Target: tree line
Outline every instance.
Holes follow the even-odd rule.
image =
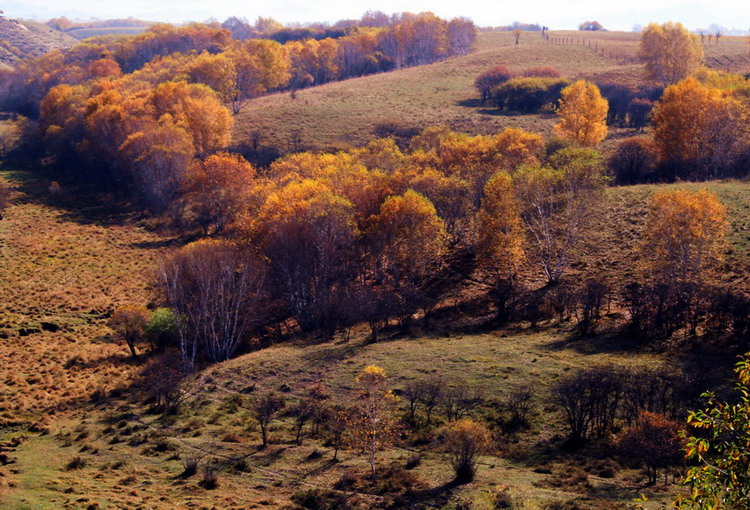
[[[0,89],[3,93],[2,108],[36,118],[42,98],[56,85],[91,86],[98,82],[118,79],[124,74],[127,79],[144,82],[152,86],[167,81],[185,81],[204,84],[213,88],[223,102],[237,112],[244,101],[270,90],[291,90],[347,78],[429,63],[454,55],[462,55],[474,50],[477,29],[469,19],[461,18],[446,21],[428,12],[418,14],[402,13],[386,25],[354,27],[341,37],[311,37],[289,38],[283,44],[268,38],[279,31],[269,27],[263,27],[270,35],[264,38],[233,37],[233,31],[216,23],[179,26],[156,24],[139,34],[126,37],[102,36],[90,38],[65,51],[55,51],[39,58],[20,62],[15,71],[4,71],[0,77]]]

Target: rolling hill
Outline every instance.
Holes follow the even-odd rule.
[[[473,85],[477,75],[495,65],[505,65],[517,72],[531,67],[552,66],[571,79],[582,78],[600,82],[612,82],[635,86],[643,84],[643,66],[636,63],[624,63],[608,56],[633,56],[637,54],[638,34],[617,32],[550,32],[550,37],[576,40],[578,44],[553,44],[546,42],[538,32],[527,32],[522,35],[520,45],[515,45],[512,33],[495,31],[479,33],[477,52],[428,65],[346,80],[298,91],[294,98],[288,93],[274,94],[256,99],[249,103],[236,118],[234,142],[249,141],[256,132],[269,144],[286,151],[298,145],[315,149],[330,146],[360,145],[375,137],[372,130],[378,123],[393,122],[406,126],[421,127],[445,123],[455,130],[476,134],[494,133],[506,127],[519,127],[549,136],[556,118],[552,115],[521,115],[497,112],[493,108],[479,104],[478,95]],[[737,72],[750,72],[746,38],[724,37],[719,44],[705,45],[709,65]],[[630,134],[631,130],[614,130],[607,141]],[[727,65],[720,67],[713,59]],[[607,56],[596,52],[595,47]],[[612,144],[605,141],[605,148]]]
[[[78,42],[73,38],[38,22],[14,20],[0,15],[0,63],[10,66],[19,59],[38,57],[53,50],[67,48]]]

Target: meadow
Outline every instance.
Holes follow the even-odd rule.
[[[531,67],[551,66],[569,78],[638,86],[645,84],[642,64],[622,65],[584,45],[559,45],[546,42],[539,32],[525,32],[516,46],[511,32],[483,32],[479,34],[477,51],[464,57],[454,57],[438,63],[352,79],[297,91],[295,97],[288,93],[273,94],[253,100],[236,118],[233,143],[249,142],[257,132],[265,144],[279,147],[284,151],[300,146],[313,149],[358,146],[376,137],[372,131],[378,124],[391,122],[407,127],[422,127],[444,123],[455,130],[475,134],[491,134],[507,127],[516,127],[551,136],[556,118],[553,114],[525,115],[497,111],[494,107],[480,104],[474,81],[479,74],[496,65],[503,65],[518,72]],[[552,31],[549,38],[564,37],[584,39],[618,55],[636,55],[639,35],[633,33],[611,32],[592,33]],[[750,73],[750,59],[743,58],[750,52],[745,38],[723,37],[719,44],[705,45],[706,55],[724,62],[735,62],[724,70]],[[629,134],[631,130],[615,130],[604,143],[604,149],[613,147],[612,141]]]

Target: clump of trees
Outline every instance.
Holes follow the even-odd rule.
[[[697,70],[703,58],[703,50],[696,35],[690,33],[681,23],[668,22],[663,24],[650,23],[643,31],[641,35],[639,55],[645,62],[645,68],[648,77],[666,86],[674,84],[688,77]]]
[[[500,110],[519,111],[530,113],[538,111],[546,106],[553,105],[559,98],[560,90],[569,83],[563,81],[560,72],[550,67],[539,67],[529,68],[521,72],[512,71],[505,66],[499,65],[491,68],[479,75],[475,80],[475,88],[479,91],[482,104],[494,103]]]
[[[267,270],[264,261],[232,242],[212,239],[192,243],[165,258],[160,265],[158,281],[164,297],[178,319],[176,323],[179,345],[185,363],[191,367],[198,358],[216,362],[230,358],[247,339],[248,334],[256,327],[265,323],[266,276]]]
[[[562,78],[540,77],[524,77],[512,78],[493,89],[493,100],[496,106],[502,111],[516,111],[526,113],[536,113],[544,109],[554,110],[557,102],[560,98],[562,90],[571,83],[567,80]]]
[[[665,89],[663,98],[656,104],[653,112],[654,140],[664,172],[673,177],[702,180],[741,175],[746,172],[745,163],[750,147],[750,129],[746,120],[750,114],[750,106],[747,101],[701,82],[694,78],[689,78]]]
[[[605,30],[604,26],[600,22],[596,21],[585,21],[580,23],[578,27],[579,31],[601,31]]]

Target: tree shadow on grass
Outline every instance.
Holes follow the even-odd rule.
[[[443,508],[450,503],[453,493],[462,485],[452,480],[439,486],[415,491],[404,495],[403,499],[405,504],[404,508],[411,508],[420,507],[417,505],[428,505],[435,508]]]
[[[118,226],[132,223],[137,220],[145,217],[144,211],[136,208],[129,202],[121,199],[110,193],[103,193],[89,186],[73,185],[65,185],[58,189],[52,188],[50,179],[29,170],[15,170],[11,171],[3,171],[2,175],[9,180],[14,190],[21,193],[12,200],[18,204],[31,204],[48,206],[59,210],[61,219],[83,225]]]
[[[635,335],[626,327],[619,327],[606,330],[597,334],[584,335],[574,327],[564,337],[545,344],[542,348],[553,351],[573,350],[580,354],[590,355],[595,354],[612,354],[616,353],[641,351],[647,341]]]

